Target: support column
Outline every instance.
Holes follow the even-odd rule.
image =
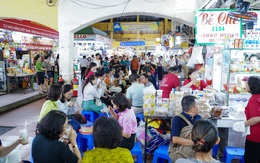
[[[114,29],[113,18],[111,18],[110,21],[110,29],[108,29],[110,32],[110,39],[113,40]]]
[[[169,33],[168,28],[168,19],[166,17],[164,20],[164,34],[168,34]]]
[[[59,51],[60,51],[59,55],[60,59],[59,58],[60,69],[60,73],[65,81],[65,83],[70,83],[74,75],[73,66],[74,62],[74,54],[73,45],[74,33],[71,32],[66,30],[59,30]]]

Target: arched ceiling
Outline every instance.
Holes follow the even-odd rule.
[[[103,20],[115,17],[123,16],[128,15],[143,15],[156,16],[166,18],[179,22],[184,23],[190,26],[194,26],[194,12],[207,2],[210,0],[198,0],[194,1],[188,0],[105,0],[107,1],[101,0],[59,0],[59,30],[68,30],[74,32],[79,30],[85,27]],[[74,12],[67,12],[72,10]]]

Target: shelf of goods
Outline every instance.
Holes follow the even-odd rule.
[[[215,103],[215,95],[212,91],[208,90],[200,91],[195,91],[187,90],[182,92],[176,91],[172,91],[169,98],[162,98],[162,90],[156,90],[149,88],[145,88],[143,92],[144,94],[144,104],[143,102],[144,116],[147,117],[147,116],[154,117],[172,117],[177,114],[182,112],[181,101],[184,96],[190,94],[194,95],[198,99],[199,113],[203,118],[210,118],[211,116],[211,110],[212,106],[210,106],[210,104]]]
[[[5,66],[5,62],[4,61],[0,61],[0,91],[6,91],[6,81]]]
[[[246,106],[249,98],[250,98],[251,94],[246,91],[246,83],[248,79],[249,76],[258,75],[260,75],[260,68],[259,63],[254,64],[250,64],[249,59],[252,54],[257,54],[259,50],[253,49],[230,49],[228,50],[224,50],[223,53],[222,67],[221,78],[222,76],[221,82],[221,86],[222,86],[221,90],[227,95],[227,103],[229,107],[231,116],[237,117],[238,118],[242,118],[245,106]]]

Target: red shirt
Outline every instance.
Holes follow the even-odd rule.
[[[192,89],[193,90],[200,90],[201,91],[208,86],[203,80],[200,80],[200,84],[198,85],[193,85],[195,84],[191,85],[190,89],[191,87]],[[186,79],[183,84],[184,85],[186,85],[191,82],[191,79]]]
[[[169,98],[169,95],[173,88],[175,88],[179,86],[180,86],[180,82],[178,77],[174,74],[170,73],[166,75],[165,75],[162,80],[161,82],[160,89],[161,90],[163,90],[162,98]]]
[[[245,109],[245,112],[247,120],[249,120],[251,118],[260,116],[260,94],[252,94]],[[247,140],[260,143],[260,123],[257,124],[252,126],[250,126],[250,135],[247,135],[246,138]]]
[[[86,80],[89,76],[94,75],[96,74],[94,72],[90,70],[85,78]]]

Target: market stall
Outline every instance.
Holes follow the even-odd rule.
[[[26,20],[8,19],[0,19],[0,43],[1,47],[0,52],[1,70],[5,73],[0,73],[0,85],[1,83],[0,91],[9,93],[13,90],[18,89],[34,88],[33,85],[36,78],[35,77],[34,57],[36,54],[40,54],[44,55],[48,53],[48,51],[57,49],[57,45],[55,39],[58,38],[58,32],[52,29],[37,23]],[[3,83],[2,79],[6,79]]]

